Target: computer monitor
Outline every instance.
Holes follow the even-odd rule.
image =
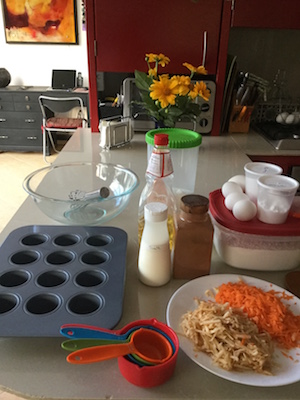
[[[52,70],[52,89],[67,90],[74,89],[76,86],[76,70]]]

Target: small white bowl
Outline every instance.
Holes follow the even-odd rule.
[[[286,220],[292,204],[296,192],[299,186],[299,182],[292,178],[282,175],[264,175],[257,179],[258,187],[258,191],[257,204],[258,212],[257,216],[260,221],[270,224],[283,224]]]
[[[244,165],[245,177],[245,192],[248,196],[255,204],[257,200],[258,187],[257,184],[257,180],[260,176],[267,175],[278,175],[282,174],[283,170],[280,166],[274,164],[262,162],[251,162]]]

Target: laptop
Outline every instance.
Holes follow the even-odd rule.
[[[54,90],[64,90],[68,91],[73,90],[76,86],[76,70],[52,70],[52,84],[51,89]]]

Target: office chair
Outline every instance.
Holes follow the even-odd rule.
[[[73,133],[78,127],[87,127],[87,120],[84,118],[85,112],[82,99],[79,97],[71,97],[65,98],[51,97],[40,95],[39,100],[43,119],[42,123],[43,143],[43,157],[45,162],[49,163],[46,158],[47,146],[47,137],[49,138],[51,146],[55,152],[59,152],[56,148],[52,133],[59,133],[63,132],[68,133]],[[76,110],[77,114],[75,118],[69,115],[72,110]]]

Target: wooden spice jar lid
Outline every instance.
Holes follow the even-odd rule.
[[[196,214],[202,214],[207,212],[208,211],[209,203],[209,199],[203,196],[195,194],[189,194],[191,195],[186,195],[181,198],[180,209],[185,212],[187,213]]]

